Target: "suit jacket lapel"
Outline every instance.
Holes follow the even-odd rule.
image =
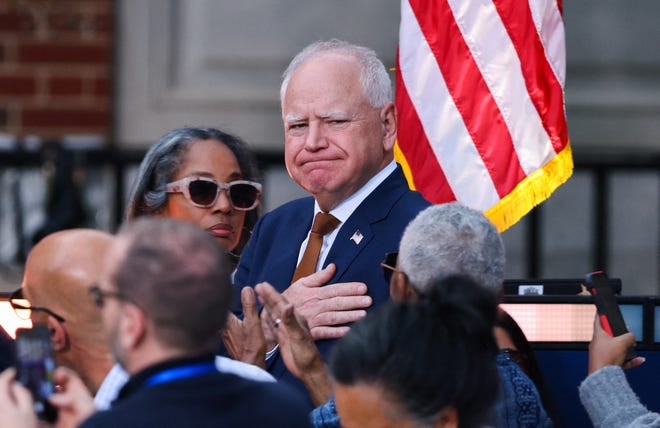
[[[338,282],[349,267],[357,258],[360,253],[374,237],[372,225],[382,220],[388,216],[391,208],[404,192],[408,190],[405,178],[399,165],[396,170],[385,179],[357,208],[341,228],[323,265],[333,262],[337,264],[337,271],[331,282]]]

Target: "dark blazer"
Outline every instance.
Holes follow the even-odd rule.
[[[389,285],[385,282],[380,264],[386,252],[398,252],[399,241],[406,226],[419,212],[430,205],[420,194],[409,189],[401,168],[395,169],[361,204],[341,227],[323,265],[335,262],[337,270],[330,283],[359,281],[368,284],[368,294],[374,299],[372,309],[389,299]],[[234,279],[237,296],[244,285],[254,286],[260,282],[267,281],[282,293],[289,285],[295,269],[301,245],[312,225],[314,198],[308,197],[289,202],[265,215],[259,220],[247,245],[243,251]],[[275,357],[266,367],[276,378],[295,384],[304,391],[304,387],[287,371],[280,357]],[[322,356],[327,359],[334,340],[317,341]],[[240,314],[240,300],[234,307],[235,313]],[[351,237],[362,235],[358,243]]]
[[[109,410],[96,413],[81,424],[81,428],[100,428],[104,427],[143,428],[151,427],[162,428],[268,427],[291,428],[310,426],[308,411],[302,396],[288,386],[272,382],[258,382],[215,370],[205,373],[169,381],[152,386],[148,386],[148,379],[168,369],[179,368],[190,362],[197,362],[201,359],[170,361],[153,366],[133,376],[121,390],[118,398]],[[213,356],[206,359],[213,366]]]

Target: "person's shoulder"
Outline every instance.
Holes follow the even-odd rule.
[[[529,385],[533,387],[535,392],[536,389],[532,381],[523,371],[519,366],[504,353],[500,351],[496,357],[496,365],[501,378],[505,382],[520,385]]]
[[[130,425],[126,425],[126,421],[124,419],[125,412],[110,409],[110,410],[97,411],[79,425],[79,428],[112,428],[117,426],[130,427]]]
[[[277,383],[256,381],[231,373],[216,371],[211,373],[140,389],[114,403],[110,410],[99,412],[86,421],[82,426],[88,428],[158,426],[189,426],[190,416],[194,411],[198,419],[194,424],[201,427],[222,425],[233,426],[256,426],[264,420],[269,420],[269,427],[301,427],[308,426],[308,409],[295,391],[290,391]]]
[[[391,204],[391,212],[395,214],[398,217],[403,219],[407,224],[422,211],[431,205],[419,192],[407,189],[402,192],[399,198]]]
[[[279,382],[263,382],[245,378],[229,373],[218,373],[223,378],[222,383],[228,395],[224,398],[230,398],[234,404],[231,411],[235,417],[239,417],[244,420],[259,420],[267,416],[270,427],[289,427],[308,426],[310,409],[304,397],[297,390],[286,384]]]
[[[268,407],[277,413],[281,413],[284,419],[294,416],[303,415],[304,421],[308,421],[308,417],[310,409],[305,398],[301,394],[301,393],[289,385],[281,382],[269,383],[257,382],[259,390],[257,394],[259,401],[264,400],[263,403],[268,403]]]
[[[88,428],[140,427],[153,425],[166,420],[175,421],[182,419],[188,409],[182,394],[163,393],[163,389],[167,390],[167,383],[156,387],[139,388],[128,395],[114,400],[109,409],[97,411],[82,423],[79,427]],[[187,395],[191,395],[189,389]]]
[[[410,189],[408,182],[406,179],[400,166],[393,172],[381,185],[384,191],[389,192],[395,189],[399,190],[394,192],[397,196],[396,204],[413,211],[418,211],[431,205],[431,202],[425,199],[421,193],[415,190]]]
[[[496,403],[496,411],[498,414],[498,418],[505,419],[514,416],[518,419],[522,418],[532,421],[537,421],[539,426],[544,426],[550,421],[544,408],[541,402],[540,395],[535,385],[519,366],[502,352],[499,352],[496,358],[496,366],[500,376],[501,384],[500,394]]]
[[[306,213],[311,216],[314,205],[314,198],[310,196],[289,201],[275,208],[262,216],[260,221],[271,221],[286,216],[292,216],[299,215],[302,213]]]
[[[408,191],[404,192],[400,200],[400,203],[415,210],[421,210],[433,204],[424,198],[422,194],[416,191],[408,189]]]

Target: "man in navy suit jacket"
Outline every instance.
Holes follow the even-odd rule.
[[[292,201],[263,216],[257,224],[240,260],[234,279],[236,287],[253,286],[262,281],[268,281],[287,298],[306,319],[323,356],[327,357],[333,342],[349,329],[346,325],[366,315],[365,308],[377,306],[389,298],[389,290],[379,265],[386,253],[396,251],[404,228],[429,203],[417,193],[410,190],[400,167],[393,161],[393,149],[396,137],[397,119],[390,78],[383,64],[372,50],[336,40],[311,44],[294,58],[285,72],[281,89],[282,114],[285,132],[285,162],[291,178],[312,196]],[[338,228],[325,236],[317,267],[317,273],[292,283],[292,278],[305,250],[314,215],[320,211],[329,212],[340,221]],[[267,367],[276,378],[296,383],[278,356],[269,356]],[[269,339],[273,321],[267,313],[262,313],[262,324]]]

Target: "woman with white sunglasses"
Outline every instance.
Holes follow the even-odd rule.
[[[128,221],[141,216],[165,216],[190,222],[208,231],[231,255],[238,256],[258,216],[257,209],[260,201],[262,189],[261,184],[257,183],[257,173],[252,154],[246,144],[237,137],[214,128],[194,127],[185,127],[172,130],[162,137],[150,148],[141,164],[131,192],[126,216]]]
[[[257,219],[262,187],[257,181],[257,173],[253,154],[245,143],[236,136],[214,128],[198,127],[184,127],[170,131],[158,140],[147,152],[141,164],[132,188],[126,215],[127,222],[142,216],[166,216],[195,224],[210,233],[226,251],[235,265]],[[254,322],[245,324],[232,315],[223,334],[228,353],[236,359],[263,366],[265,359],[265,343],[255,347],[241,338],[253,336],[243,329],[260,328],[254,292],[250,290],[244,295],[235,295],[235,305],[243,304],[244,312],[250,313]],[[246,364],[238,364],[224,357],[217,357],[216,363],[222,371],[228,371],[259,380],[273,380],[271,375]]]

